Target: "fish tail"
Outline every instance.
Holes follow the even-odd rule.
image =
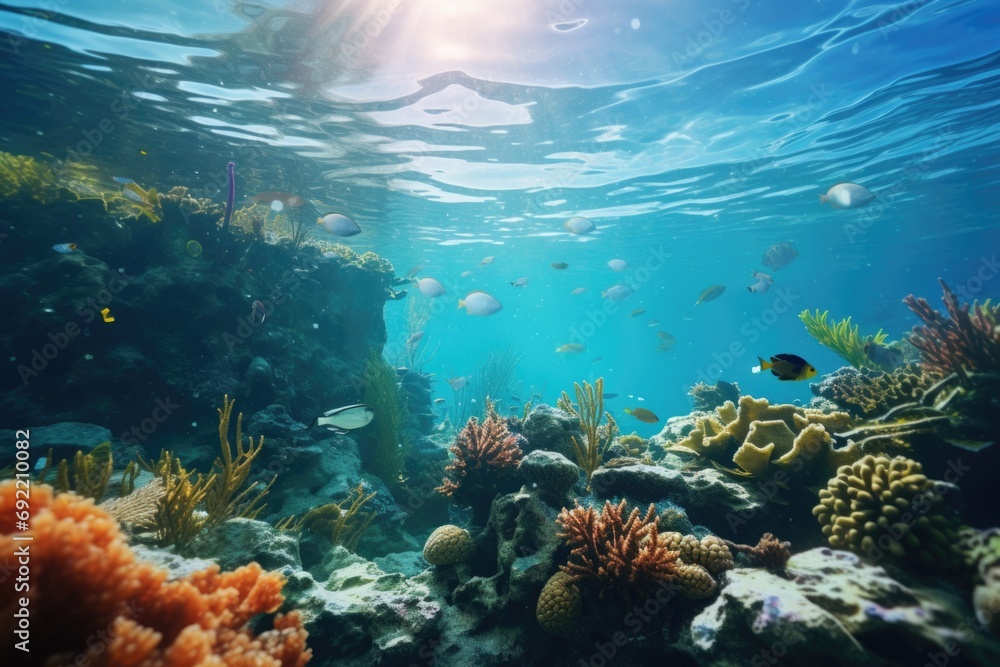
[[[754,293],[755,291],[755,290],[754,286],[748,286],[747,288],[750,293]]]
[[[826,203],[828,200],[827,196],[824,194],[819,194],[819,199],[821,204]]]
[[[459,299],[458,304],[458,309],[465,307],[465,300],[463,299]]]
[[[758,356],[759,361],[761,370],[766,370],[772,368],[773,364],[770,362],[765,360]]]

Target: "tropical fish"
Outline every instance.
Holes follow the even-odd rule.
[[[564,223],[564,228],[571,233],[579,235],[586,234],[596,229],[596,226],[589,220],[583,217],[577,216],[572,218],[571,218]]]
[[[466,308],[466,312],[471,315],[478,316],[487,316],[492,315],[500,311],[503,307],[498,300],[486,292],[480,291],[473,291],[468,294],[465,299],[459,300],[458,308]]]
[[[826,194],[819,194],[820,203],[829,203],[836,209],[849,209],[858,208],[867,205],[875,199],[875,195],[866,188],[860,185],[848,182],[839,183],[831,187]]]
[[[580,287],[576,288],[571,291],[571,295],[580,295],[586,292],[587,288],[583,287]]]
[[[779,354],[770,357],[770,362],[758,357],[760,365],[752,369],[753,374],[770,369],[772,374],[782,381],[795,381],[808,379],[814,377],[817,373],[816,369],[805,360],[797,355],[787,354]]]
[[[750,293],[766,293],[773,283],[773,279],[769,274],[754,271],[750,274],[757,282],[747,288]]]
[[[660,340],[657,350],[661,351],[669,351],[674,345],[676,341],[675,337],[671,334],[665,331],[656,332]]]
[[[553,262],[552,264],[551,262],[551,267],[558,270],[563,270],[569,267],[568,263],[562,262]]]
[[[53,246],[52,245],[52,249],[58,252],[63,253],[71,253],[77,250],[78,247],[76,243],[61,243]]]
[[[109,308],[104,308],[99,312],[101,312],[102,318],[105,323],[111,323],[115,321],[115,318],[109,313],[111,312]]]
[[[628,269],[630,267],[626,261],[619,259],[611,259],[607,264],[612,270],[617,271],[623,271]]]
[[[424,331],[418,331],[411,335],[407,340],[405,344],[408,347],[416,345],[424,336]]]
[[[530,278],[528,277],[521,277],[510,283],[512,286],[519,287],[524,287],[528,285]]]
[[[268,203],[279,202],[284,206],[295,208],[301,207],[305,204],[305,200],[300,196],[295,194],[275,191],[260,192],[249,199]]]
[[[252,302],[251,313],[251,319],[253,323],[258,325],[264,323],[266,316],[266,309],[263,303],[258,300]]]
[[[462,272],[459,277],[466,278],[467,278],[473,275],[474,275],[474,271],[469,270]]]
[[[466,386],[471,376],[462,376],[445,380],[455,391],[460,390]]]
[[[895,370],[903,365],[903,354],[901,350],[878,344],[871,340],[867,340],[864,345],[864,352],[869,359],[884,370],[890,372]]]
[[[613,301],[618,301],[626,299],[634,293],[634,289],[629,286],[624,284],[617,284],[606,290],[602,291],[601,298],[607,298]]]
[[[695,305],[698,305],[702,303],[712,301],[720,297],[726,288],[724,285],[711,285],[700,294]]]
[[[560,346],[555,349],[555,353],[570,353],[575,354],[586,350],[585,345],[578,343],[568,343]]]
[[[350,430],[362,428],[371,422],[375,415],[374,410],[369,406],[362,404],[354,404],[330,410],[324,413],[324,416],[318,418],[313,426],[324,426],[329,430],[342,434]]]
[[[661,324],[660,320],[652,319],[648,321],[647,325],[650,327],[655,327],[660,325]]]
[[[616,398],[619,395],[616,393],[606,393],[602,394],[602,399],[608,400]]]
[[[485,265],[492,264],[495,260],[495,256],[486,256],[480,263],[480,265]]]
[[[418,288],[423,295],[429,297],[434,298],[445,294],[446,288],[437,280],[433,278],[428,277],[418,280]]]
[[[647,423],[655,423],[659,421],[659,418],[651,411],[645,408],[638,407],[640,408],[624,408],[625,413],[630,415],[642,422]]]
[[[603,357],[601,356],[597,356],[591,360],[591,363],[598,363],[603,360]]]
[[[641,315],[648,311],[645,310],[647,309],[638,308],[640,309],[635,309],[629,313],[629,318],[633,318]]]
[[[327,232],[339,237],[350,237],[361,233],[362,231],[355,221],[339,213],[330,213],[318,219],[317,224],[322,226]]]
[[[789,242],[781,242],[770,247],[765,253],[762,263],[773,270],[777,270],[791,263],[799,254]]]

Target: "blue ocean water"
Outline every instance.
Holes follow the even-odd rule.
[[[408,298],[386,304],[390,358],[401,358],[413,329],[408,310],[426,308],[423,370],[435,373],[437,394],[450,406],[456,398],[444,378],[471,376],[482,359],[507,345],[521,354],[512,391],[522,402],[538,391],[549,404],[575,381],[605,378],[610,407],[626,432],[656,433],[666,418],[690,410],[689,387],[697,381],[734,380],[749,395],[806,403],[812,395],[806,382],[783,383],[752,371],[757,355],[798,354],[826,374],[844,362],[809,336],[796,315],[806,309],[828,310],[836,318],[852,316],[864,335],[882,329],[897,340],[915,321],[900,299],[911,292],[937,303],[939,276],[979,300],[997,294],[997,212],[1000,7],[991,2],[800,3],[735,0],[600,3],[591,1],[421,2],[180,2],[66,0],[0,3],[0,69],[6,101],[0,125],[0,150],[61,160],[87,159],[112,174],[147,182],[189,185],[224,201],[225,163],[236,161],[240,201],[262,190],[295,192],[355,218],[364,232],[345,241],[352,249],[383,254],[402,276],[410,267],[445,284],[449,292],[428,305],[412,287]],[[767,248],[790,241],[799,253],[765,295],[747,292]],[[834,210],[816,197],[842,180],[863,184],[877,201],[859,210]],[[471,317],[455,306],[470,290],[486,290],[504,305],[491,317]],[[598,229],[577,237],[562,226],[572,216],[587,216]],[[624,408],[642,406],[659,415],[659,424],[643,424],[625,415]],[[636,290],[626,301],[611,302],[600,293],[621,282]],[[727,286],[718,300],[694,305],[709,285]],[[677,339],[671,350],[658,350],[660,330]],[[585,346],[578,354],[553,351],[568,342]],[[630,269],[616,273],[606,263],[625,259]]]

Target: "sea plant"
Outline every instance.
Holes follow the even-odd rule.
[[[95,446],[88,454],[77,450],[71,465],[65,458],[55,464],[56,476],[52,484],[57,493],[74,492],[78,495],[100,501],[104,497],[113,469],[113,459],[110,441]],[[53,466],[53,450],[50,448],[46,457],[46,462],[35,481],[39,483],[47,483],[47,478]]]
[[[55,174],[49,166],[29,156],[11,154],[0,150],[0,199],[25,198],[31,198],[43,203],[47,203],[55,199],[57,188],[55,182]]]
[[[311,509],[299,518],[292,516],[278,522],[275,528],[301,533],[307,530],[321,535],[328,539],[333,546],[340,545],[353,552],[362,536],[375,516],[375,512],[365,513],[361,512],[365,505],[376,496],[376,492],[366,493],[363,484],[359,483],[344,500],[338,503],[330,503]]]
[[[369,429],[373,447],[365,463],[368,471],[378,477],[392,490],[401,488],[404,483],[405,443],[401,441],[401,435],[406,415],[398,390],[395,373],[376,350],[372,350],[367,358],[363,372],[364,389],[363,401],[374,410],[375,417]]]
[[[593,472],[600,466],[605,453],[619,431],[617,424],[611,414],[604,411],[603,398],[604,377],[600,377],[593,386],[584,380],[583,384],[573,383],[577,401],[575,406],[565,390],[557,402],[558,407],[579,419],[581,429],[584,435],[585,443],[580,443],[575,436],[571,436],[577,462],[587,475],[588,491]],[[606,424],[601,427],[602,415],[606,420]]]
[[[857,369],[879,369],[879,366],[868,357],[865,352],[865,343],[870,341],[881,346],[888,336],[880,330],[874,336],[866,337],[860,336],[858,325],[852,326],[850,317],[836,322],[827,322],[829,310],[821,312],[817,309],[814,314],[807,309],[801,312],[798,316],[811,336],[823,345],[835,352]]]

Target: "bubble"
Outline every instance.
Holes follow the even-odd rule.
[[[633,30],[637,30],[639,29],[641,24],[639,19],[638,18],[634,18],[632,19],[631,20],[630,25]]]
[[[319,327],[318,323],[313,323],[312,328],[314,329],[318,329]]]
[[[191,427],[197,427],[198,425],[199,424],[195,421],[193,422],[191,422]]]
[[[282,211],[284,207],[284,203],[279,200],[273,200],[270,205],[270,209],[276,213]]]
[[[198,241],[194,240],[189,240],[186,245],[186,249],[188,253],[191,257],[195,258],[201,255],[203,250],[202,246]]]

